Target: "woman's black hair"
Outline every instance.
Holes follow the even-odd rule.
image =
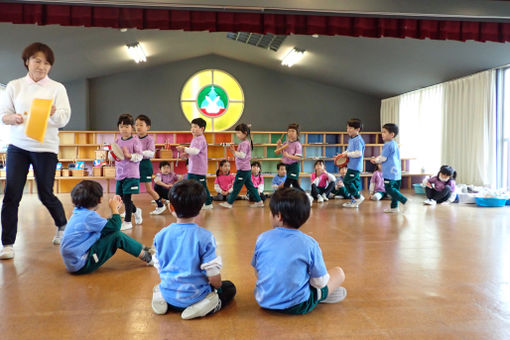
[[[103,195],[103,189],[101,185],[97,182],[89,180],[82,180],[72,189],[71,196],[73,205],[78,208],[82,208],[91,209],[96,207],[100,202]]]
[[[205,189],[196,179],[192,179],[190,180],[185,180],[177,182],[176,184],[172,186],[169,192],[168,198],[178,218],[191,218],[197,216],[206,200],[207,196]]]
[[[220,176],[220,170],[223,165],[229,161],[227,160],[223,159],[225,160],[221,160],[219,164],[218,168],[216,172],[216,175],[217,177]]]
[[[251,150],[253,150],[253,142],[251,136],[251,128],[250,130],[251,125],[246,125],[248,124],[240,123],[242,124],[238,124],[235,128],[235,131],[239,131],[245,134],[246,134],[250,141],[251,146]]]
[[[270,205],[270,209],[273,216],[280,214],[284,225],[290,227],[297,229],[301,227],[306,222],[310,215],[310,202],[307,196],[304,192],[294,188],[283,188],[276,191],[271,198]]]
[[[442,165],[437,175],[438,178],[439,176],[439,174],[444,174],[442,175],[450,176],[451,179],[455,180],[457,176],[457,173],[454,168],[448,165]]]

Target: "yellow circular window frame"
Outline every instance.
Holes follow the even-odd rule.
[[[186,119],[190,122],[196,118],[202,118],[207,122],[206,131],[223,131],[228,129],[234,125],[241,117],[244,109],[244,94],[241,87],[235,78],[228,73],[224,71],[216,69],[206,69],[196,73],[188,79],[183,88],[181,94],[181,107]],[[208,86],[217,86],[223,89],[226,93],[228,97],[228,104],[226,110],[221,116],[215,117],[209,117],[202,113],[197,102],[198,97],[201,91]]]

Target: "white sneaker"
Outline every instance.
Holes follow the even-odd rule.
[[[254,203],[250,205],[250,207],[255,208],[264,207],[264,203],[263,201],[259,201],[259,202]]]
[[[13,245],[7,245],[3,247],[3,248],[0,252],[0,260],[10,259],[14,258],[14,252]]]
[[[449,201],[445,201],[441,203],[440,204],[440,205],[445,206],[451,205],[450,204],[450,202]]]
[[[331,193],[329,195],[329,199],[335,199],[336,198],[335,194]]]
[[[356,201],[353,199],[351,199],[351,201],[343,203],[342,206],[344,207],[351,208],[355,208],[358,207],[354,204],[356,204]]]
[[[322,196],[323,195],[318,195],[317,202],[320,203],[324,202],[324,200]]]
[[[156,314],[162,315],[167,313],[168,309],[168,305],[166,301],[163,297],[160,290],[159,283],[158,285],[154,286],[153,290],[152,305],[153,312]]]
[[[378,201],[382,199],[382,194],[378,192],[376,193],[374,193],[371,197],[370,199],[374,201]]]
[[[161,207],[157,207],[156,209],[149,213],[149,214],[154,215],[158,215],[162,213],[166,210],[166,206],[164,205]]]
[[[397,207],[398,208],[388,208],[384,209],[384,212],[387,213],[399,213],[400,211],[401,210]]]
[[[232,209],[233,206],[227,202],[223,202],[219,204],[221,206],[225,208]],[[206,209],[205,207],[202,209]]]
[[[133,228],[132,222],[129,222],[123,221],[121,225],[120,231],[121,229],[121,231],[125,230],[129,230]]]
[[[246,195],[240,195],[239,197],[243,200],[249,200],[248,196]]]
[[[56,233],[52,241],[53,244],[56,245],[60,245],[64,234],[64,230],[61,230],[57,229]]]
[[[142,215],[142,209],[138,208],[135,209],[137,209],[135,213],[134,212],[135,220],[135,224],[142,224],[143,220]]]
[[[125,218],[126,213],[124,212],[119,214],[121,218]]]
[[[217,293],[214,291],[207,295],[204,299],[192,305],[187,307],[181,314],[181,318],[187,320],[199,317],[203,317],[212,312],[218,311],[221,307],[221,301]]]
[[[322,195],[324,201],[328,201],[330,199],[328,197],[325,193],[323,194]]]
[[[342,301],[346,298],[347,294],[347,290],[343,287],[339,287],[337,288],[331,292],[329,292],[327,298],[319,302],[322,303],[337,303]]]
[[[212,203],[208,205],[203,204],[205,205],[202,206],[202,210],[209,210],[213,209],[213,205]]]
[[[360,198],[358,199],[353,200],[356,202],[354,204],[356,208],[359,207],[359,206],[365,199],[363,195],[360,195]]]
[[[433,206],[437,204],[438,203],[434,200],[432,199],[428,199],[424,201],[424,202],[425,205],[429,205]]]

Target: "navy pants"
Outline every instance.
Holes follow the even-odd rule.
[[[40,200],[50,213],[57,227],[64,227],[67,223],[65,213],[62,204],[59,200],[53,193],[56,166],[58,159],[56,153],[46,152],[31,152],[17,147],[13,145],[9,145],[7,151],[7,175],[5,189],[5,194],[1,211],[2,235],[2,245],[11,245],[15,242],[17,231],[19,204],[21,200],[29,169],[30,164],[32,164],[39,198]]]

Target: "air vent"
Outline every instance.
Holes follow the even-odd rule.
[[[261,34],[255,33],[240,32],[238,33],[227,33],[227,38],[243,43],[259,47],[265,49],[269,49],[275,52],[279,49],[286,37],[286,35]]]

